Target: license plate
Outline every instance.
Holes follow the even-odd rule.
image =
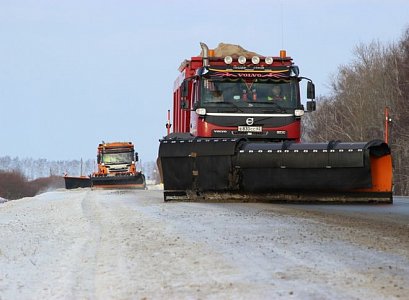
[[[262,132],[262,126],[238,126],[238,131],[245,132]]]

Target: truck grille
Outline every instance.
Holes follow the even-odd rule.
[[[109,166],[109,171],[110,173],[127,172],[129,171],[129,167],[130,165],[125,164],[122,164],[118,165],[113,165]]]

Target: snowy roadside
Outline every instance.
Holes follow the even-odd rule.
[[[166,224],[123,205],[122,199],[135,201],[135,194],[124,192],[91,191],[87,188],[71,191],[61,191],[46,193],[38,196],[5,203],[0,206],[0,299],[48,299],[52,298],[79,299],[129,299],[133,298],[150,299],[230,298],[241,299],[257,295],[262,298],[266,297],[262,287],[253,287],[245,282],[236,283],[238,270],[233,266],[227,264],[211,249],[169,233]]]
[[[86,238],[83,233],[89,229],[89,221],[82,215],[81,202],[88,191],[79,191],[73,193],[59,192],[47,193],[31,198],[25,198],[4,203],[0,207],[0,242],[0,299],[22,299],[37,298],[51,296],[50,291],[55,287],[60,290],[59,280],[64,285],[69,286],[74,284],[73,279],[65,276],[72,267],[76,259],[85,246]],[[69,296],[70,292],[65,291],[62,295]]]
[[[147,189],[150,190],[163,190],[163,184],[157,184],[153,185],[147,185]]]
[[[292,299],[404,299],[408,293],[409,279],[409,242],[407,223],[388,222],[389,215],[374,219],[324,212],[300,206],[247,203],[214,204],[196,203],[164,203],[159,185],[155,190],[127,191],[107,191],[84,189],[55,191],[28,198],[6,202],[0,205],[0,299],[235,299],[269,299],[273,298]]]

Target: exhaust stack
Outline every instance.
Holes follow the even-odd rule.
[[[203,64],[205,67],[209,66],[209,58],[208,60],[209,49],[207,45],[205,43],[201,42],[200,41],[200,45],[202,49]]]

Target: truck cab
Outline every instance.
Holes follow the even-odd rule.
[[[98,149],[97,161],[98,165],[98,174],[105,175],[109,174],[113,175],[121,173],[126,174],[131,173],[135,173],[136,169],[136,163],[138,159],[138,154],[134,152],[134,146],[130,143],[105,143],[99,144]]]
[[[290,140],[300,142],[300,121],[305,109],[301,103],[299,83],[303,79],[307,79],[310,92],[307,96],[312,100],[308,102],[308,110],[314,110],[314,86],[310,80],[299,76],[299,68],[292,63],[292,58],[287,56],[285,51],[281,51],[279,57],[269,57],[255,56],[251,57],[239,56],[232,56],[216,57],[203,45],[202,49],[205,56],[207,52],[207,58],[199,57],[192,57],[190,61],[185,61],[180,68],[181,75],[175,83],[174,100],[174,132],[187,132],[198,137],[225,138],[245,138],[253,140],[279,141]]]

